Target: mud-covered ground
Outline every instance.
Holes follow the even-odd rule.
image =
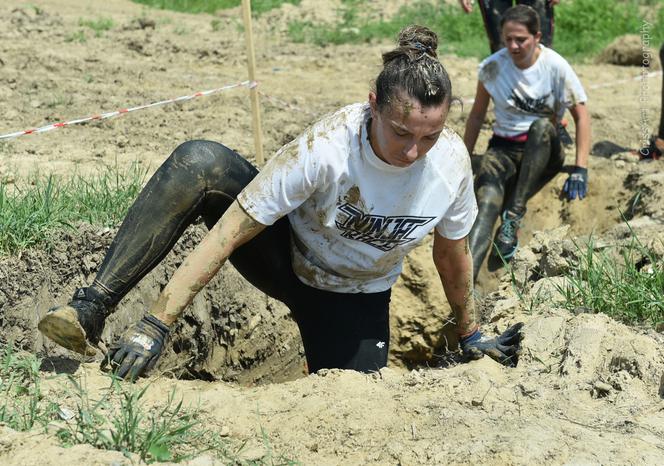
[[[233,445],[246,443],[245,460],[270,456],[261,437],[265,431],[273,451],[306,464],[532,464],[663,464],[664,456],[664,355],[662,335],[650,329],[626,327],[602,315],[564,311],[555,290],[569,258],[569,241],[589,235],[609,243],[624,242],[631,232],[621,221],[621,213],[630,216],[635,232],[662,258],[664,211],[661,163],[641,164],[627,150],[640,147],[642,120],[654,130],[662,78],[649,79],[644,103],[639,68],[590,63],[574,65],[589,95],[594,147],[590,163],[590,197],[570,204],[559,199],[562,173],[531,200],[514,273],[524,278],[525,295],[519,298],[507,278],[483,269],[478,287],[486,333],[499,332],[515,321],[526,321],[523,355],[517,368],[506,369],[487,359],[463,365],[444,353],[445,342],[453,349],[455,339],[444,327],[448,310],[426,242],[408,257],[392,298],[391,367],[371,376],[337,370],[306,377],[298,333],[284,306],[252,289],[230,265],[200,294],[177,325],[156,376],[149,380],[148,403],[164,403],[173,386],[186,401],[200,405],[208,425],[225,432]],[[128,1],[37,0],[29,3],[6,0],[0,8],[0,134],[185,95],[245,79],[247,73],[239,9],[213,15],[190,15],[146,9]],[[120,118],[26,136],[0,144],[0,177],[10,185],[36,174],[94,173],[106,166],[126,166],[136,162],[154,170],[180,142],[197,137],[220,141],[253,159],[250,105],[246,89],[237,89],[192,101],[133,113]],[[364,100],[390,42],[324,47],[290,43],[285,33],[289,19],[331,20],[337,2],[303,0],[299,7],[286,5],[258,18],[254,25],[265,144],[268,156],[322,114],[348,103]],[[73,290],[91,280],[115,231],[82,225],[57,235],[50,251],[29,250],[16,257],[0,259],[0,337],[43,356],[45,374],[72,372],[84,378],[93,395],[109,384],[94,361],[86,362],[42,339],[35,324],[49,306],[66,300]],[[0,426],[0,463],[5,464],[106,464],[129,461],[120,454],[82,446],[64,450],[39,432],[17,433]],[[148,307],[186,252],[204,235],[204,226],[189,230],[171,254],[126,297],[110,320],[103,337],[109,342]],[[474,93],[477,60],[444,56],[457,95],[469,99]],[[48,398],[66,407],[72,403],[57,377],[44,382]],[[114,26],[98,36],[84,21],[112,18]],[[468,104],[451,112],[449,125],[461,133]],[[477,148],[484,148],[489,134],[485,130]],[[388,13],[401,2],[389,1]]]

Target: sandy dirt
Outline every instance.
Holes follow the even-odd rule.
[[[525,321],[524,353],[517,368],[504,368],[488,359],[460,365],[453,334],[447,325],[449,310],[432,263],[430,242],[425,242],[408,257],[392,298],[390,367],[372,376],[333,370],[306,377],[299,335],[284,306],[251,288],[229,264],[197,298],[177,324],[155,377],[149,378],[148,404],[162,404],[173,388],[189,403],[202,406],[205,423],[226,435],[231,445],[243,445],[243,461],[269,461],[273,454],[313,464],[664,464],[664,337],[652,329],[628,327],[602,315],[564,311],[554,285],[568,265],[570,241],[591,235],[608,242],[624,242],[631,232],[621,221],[621,213],[632,218],[633,229],[650,244],[660,260],[663,256],[664,178],[660,163],[642,164],[628,150],[640,147],[643,123],[652,130],[657,124],[661,77],[647,80],[649,101],[641,102],[640,68],[591,63],[573,64],[589,95],[594,147],[590,162],[590,195],[582,203],[559,200],[564,172],[531,199],[514,271],[525,288],[520,298],[504,273],[482,269],[478,286],[478,302],[487,334],[501,331],[514,322]],[[212,15],[191,15],[147,9],[125,0],[36,0],[29,3],[5,0],[0,7],[0,134],[176,97],[244,80],[247,75],[239,9]],[[138,164],[153,172],[180,142],[198,137],[222,142],[254,160],[249,97],[243,88],[204,98],[0,143],[0,178],[10,186],[34,175],[95,173],[105,167]],[[287,5],[258,18],[254,25],[266,155],[271,154],[306,128],[317,117],[348,103],[364,101],[390,42],[324,47],[290,43],[286,34],[288,20],[333,21],[338,1],[303,0],[299,7]],[[110,383],[95,361],[82,361],[39,336],[35,323],[50,305],[67,300],[72,291],[92,279],[115,230],[82,225],[57,235],[52,251],[29,250],[16,257],[0,258],[0,337],[44,357],[44,375],[61,374],[44,382],[48,398],[64,407],[75,408],[60,378],[69,372],[85,380],[93,396]],[[0,464],[120,464],[137,460],[86,446],[63,449],[54,438],[38,432],[18,433],[0,425]],[[148,308],[184,256],[204,234],[204,226],[191,227],[174,251],[123,300],[105,328],[104,341],[111,341]],[[457,95],[467,100],[474,95],[477,60],[443,56]],[[448,124],[461,133],[470,104],[453,109]],[[97,37],[84,21],[111,18],[114,26]],[[483,131],[477,152],[485,149],[490,131]],[[214,464],[207,453],[191,464]],[[404,2],[391,1],[385,15]]]

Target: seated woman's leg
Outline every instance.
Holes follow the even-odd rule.
[[[505,209],[502,215],[503,222],[495,237],[496,254],[505,259],[510,259],[515,253],[518,246],[518,232],[522,219],[525,214],[527,200],[556,175],[562,167],[564,158],[561,148],[560,140],[552,123],[546,119],[539,119],[531,124],[519,166],[516,184],[512,195],[505,204]]]
[[[88,349],[86,341],[96,343],[100,338],[105,318],[132,287],[164,258],[187,227],[201,215],[208,227],[212,226],[235,199],[238,194],[259,172],[238,154],[223,145],[208,141],[190,141],[179,146],[155,173],[145,186],[128,212],[109,249],[91,286],[77,290],[69,305],[52,308],[40,323],[40,330],[61,345],[83,353]],[[279,286],[278,279],[287,280],[293,275],[289,263],[286,272],[279,270],[288,259],[288,240],[289,230],[287,218],[264,230],[259,236],[232,255],[231,260],[255,285],[273,284],[265,290],[273,292]],[[266,279],[265,275],[271,275],[272,281]]]
[[[564,160],[564,155],[562,151],[560,141],[555,128],[548,119],[539,119],[531,124],[528,134],[528,139],[525,145],[523,156],[519,166],[517,181],[513,195],[506,204],[505,210],[520,217],[525,214],[527,201],[532,196],[555,176],[563,166]]]
[[[516,166],[512,159],[494,137],[489,144],[489,148],[482,158],[475,179],[475,192],[478,204],[478,215],[469,235],[469,245],[473,259],[474,277],[476,278],[482,264],[490,247],[493,227],[502,209],[506,188],[516,174]]]

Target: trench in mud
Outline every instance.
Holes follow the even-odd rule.
[[[156,369],[169,376],[185,379],[225,380],[248,384],[293,380],[306,374],[303,352],[296,325],[283,304],[264,295],[247,283],[231,265],[226,264],[212,282],[199,294],[174,327],[166,350]],[[5,278],[0,286],[0,306],[5,310],[0,317],[0,335],[25,349],[36,352],[45,357],[43,369],[58,372],[73,372],[81,361],[73,354],[44,339],[35,328],[39,318],[50,306],[67,301],[76,287],[83,286],[92,280],[115,231],[83,224],[75,231],[63,231],[53,241],[50,250],[28,250],[18,256],[0,261]],[[639,216],[651,214],[648,203],[640,199],[647,195],[651,204],[657,202],[651,189],[639,182],[658,170],[641,166],[625,156],[623,161],[594,156],[591,161],[592,177],[590,197],[580,202],[566,202],[559,199],[560,188],[566,176],[563,172],[531,199],[520,242],[526,245],[535,231],[553,229],[565,224],[570,225],[569,235],[576,237],[592,234],[598,236],[623,221],[624,215]],[[452,326],[443,318],[449,311],[430,255],[431,241],[426,241],[405,260],[402,276],[394,287],[391,308],[391,366],[408,368],[438,364],[446,346],[456,347]],[[206,229],[201,225],[195,225],[186,232],[170,254],[128,294],[108,320],[102,339],[107,344],[116,338],[149,307],[187,253],[204,236]],[[504,274],[502,270],[490,272],[484,266],[478,281],[478,288],[484,296],[497,288]],[[625,180],[622,186],[615,186],[615,179]]]

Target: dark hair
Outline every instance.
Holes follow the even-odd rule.
[[[535,35],[540,31],[540,20],[537,11],[533,8],[526,5],[521,4],[508,8],[501,17],[500,24],[501,30],[505,23],[509,21],[516,22],[525,26],[530,34]]]
[[[382,55],[383,67],[375,82],[375,89],[377,105],[380,110],[393,103],[398,99],[398,94],[402,92],[408,96],[416,99],[423,107],[440,105],[447,101],[451,102],[452,87],[449,77],[444,67],[437,58],[438,36],[425,26],[412,25],[400,30],[398,41],[398,47],[393,50]]]

